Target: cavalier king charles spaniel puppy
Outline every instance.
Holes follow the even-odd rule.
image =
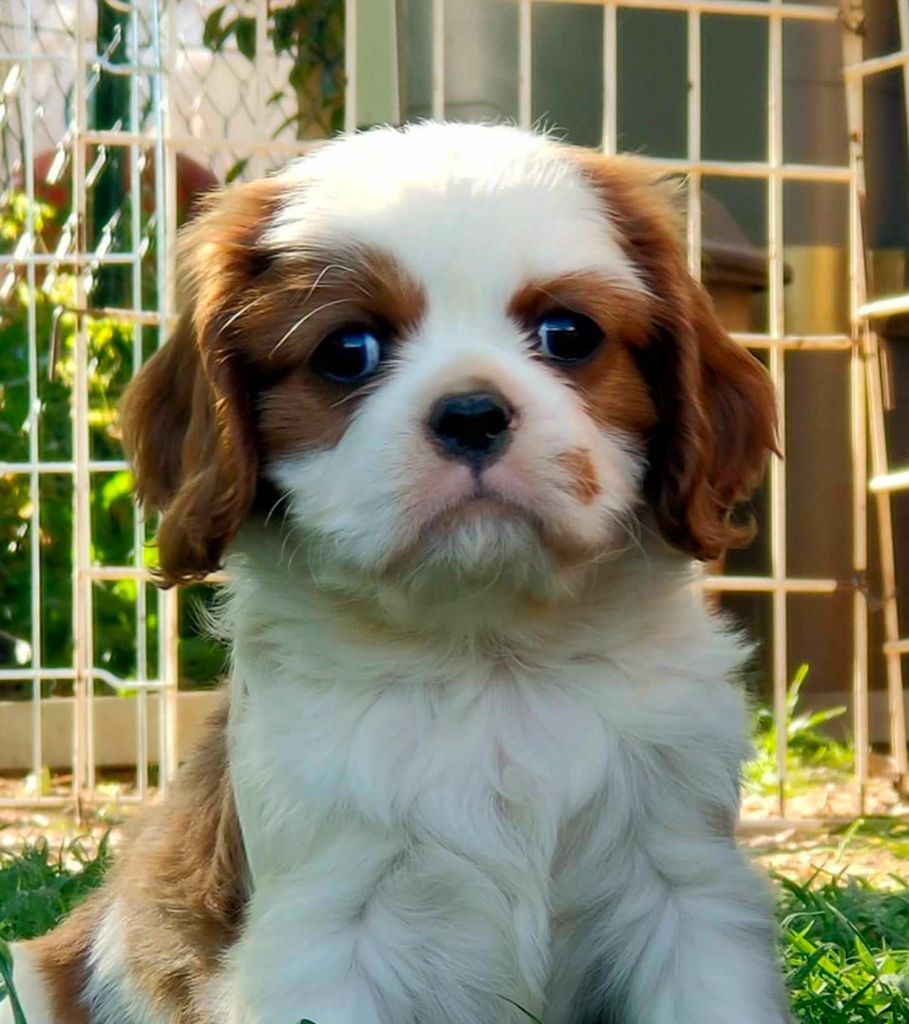
[[[223,708],[165,802],[144,813],[107,883],[46,938],[13,947],[15,979],[29,1024],[523,1024],[531,1014],[548,1024],[781,1024],[788,1019],[768,894],[733,842],[740,768],[749,751],[746,701],[734,678],[748,650],[698,588],[698,565],[749,539],[749,523],[732,511],[753,489],[776,442],[775,397],[762,364],[725,334],[704,291],[689,274],[672,197],[635,160],[604,157],[511,127],[427,123],[339,137],[272,177],[224,190],[182,234],[183,313],[173,338],[142,368],[126,396],[122,427],[140,498],[159,518],[160,580],[165,586],[200,579],[224,563],[229,580],[218,623],[233,651]]]

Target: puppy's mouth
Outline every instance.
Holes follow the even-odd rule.
[[[494,493],[478,483],[474,491],[432,517],[423,527],[424,533],[456,526],[462,523],[484,519],[495,520],[520,518],[526,520],[531,519],[526,509],[520,508],[517,504]]]
[[[467,536],[473,537],[472,549],[476,556],[478,550],[488,546],[501,552],[500,540],[507,535],[514,540],[517,535],[523,536],[526,542],[544,542],[543,523],[529,510],[508,497],[497,493],[479,478],[475,478],[470,489],[446,502],[417,524],[405,547],[396,552],[388,568],[401,568],[413,559],[421,560],[429,550],[442,548],[453,556],[458,548],[450,548],[449,544]]]
[[[419,525],[416,540],[416,545],[455,532],[460,528],[485,526],[494,534],[497,526],[522,522],[536,527],[540,525],[529,510],[508,497],[497,493],[477,479],[469,491],[445,503],[431,514]]]

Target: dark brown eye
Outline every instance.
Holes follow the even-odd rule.
[[[383,343],[376,333],[366,328],[358,327],[347,327],[334,332],[322,341],[310,358],[310,367],[319,375],[331,380],[346,384],[358,383],[371,377],[379,367],[383,356]]]
[[[542,355],[555,362],[564,363],[582,363],[592,356],[605,340],[605,335],[595,322],[588,317],[566,310],[559,310],[547,314],[540,319],[536,327],[536,335],[539,349]]]

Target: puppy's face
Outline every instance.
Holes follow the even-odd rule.
[[[751,490],[774,438],[773,395],[761,366],[723,334],[703,294],[687,273],[673,213],[635,165],[584,154],[511,128],[426,125],[402,131],[382,129],[333,143],[275,177],[224,194],[183,239],[190,305],[177,334],[140,374],[126,401],[125,434],[145,502],[164,511],[160,534],[162,575],[171,583],[213,570],[245,518],[279,499],[273,522],[290,524],[309,553],[307,563],[362,576],[442,581],[497,579],[538,591],[569,571],[627,547],[634,518],[648,505],[670,543],[699,558],[713,557],[742,536],[728,523],[731,507]]]

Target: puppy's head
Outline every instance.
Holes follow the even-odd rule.
[[[687,272],[672,204],[637,164],[577,151],[508,127],[423,125],[402,130],[382,129],[330,143],[278,176],[224,192],[182,238],[187,307],[175,336],[140,372],[126,399],[124,427],[142,499],[163,513],[159,533],[162,577],[171,584],[214,570],[245,520],[281,500],[269,529],[292,528],[312,556],[301,561],[368,578],[499,579],[531,587],[626,548],[633,518],[650,515],[672,546],[705,560],[746,539],[749,531],[730,522],[731,509],[752,491],[775,437],[774,396],[763,367],[721,330],[707,297]]]

